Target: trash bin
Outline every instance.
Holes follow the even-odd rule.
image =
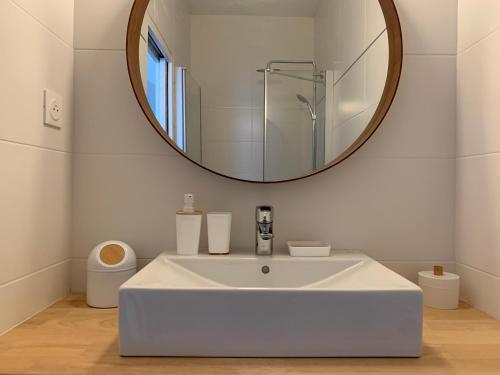
[[[120,241],[107,241],[98,245],[93,249],[88,258],[87,269],[87,304],[92,307],[103,308],[118,307],[118,297],[119,287],[126,281],[136,273],[136,255],[130,246]]]

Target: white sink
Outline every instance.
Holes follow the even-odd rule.
[[[229,357],[315,357],[350,356],[417,357],[421,352],[422,324],[422,294],[420,288],[362,253],[336,253],[330,257],[312,258],[230,256],[226,257],[202,256],[191,257],[162,254],[123,285],[120,289],[120,353],[125,356],[206,356]]]

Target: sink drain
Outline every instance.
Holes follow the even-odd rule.
[[[263,266],[261,269],[262,273],[264,274],[268,274],[270,272],[270,268],[267,266]]]

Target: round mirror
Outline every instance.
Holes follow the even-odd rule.
[[[325,170],[343,161],[363,145],[381,123],[392,102],[398,85],[402,62],[402,42],[399,21],[393,0],[136,0],[130,16],[127,40],[127,58],[130,77],[137,98],[145,114],[160,136],[184,156],[205,169],[230,178],[254,182],[278,182],[299,179]]]

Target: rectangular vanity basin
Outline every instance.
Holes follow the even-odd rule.
[[[163,253],[120,287],[119,302],[120,352],[122,356],[191,356],[214,357],[418,357],[421,353],[422,327],[422,293],[420,288],[362,253],[335,253],[329,257],[311,258],[233,256],[222,257],[202,255],[192,257],[171,255]]]

